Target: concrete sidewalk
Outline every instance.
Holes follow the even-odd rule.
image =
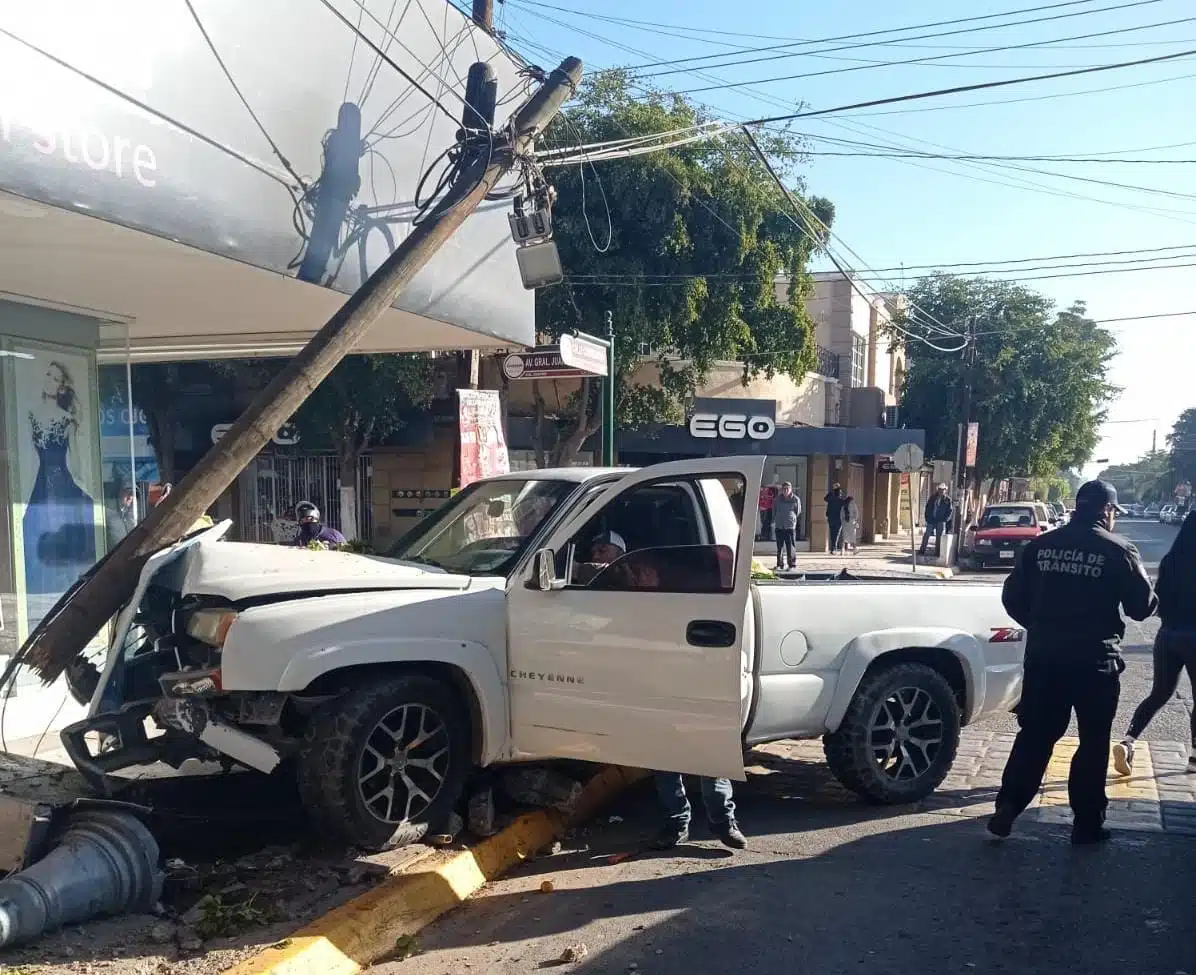
[[[873,575],[910,576],[914,574],[910,553],[910,543],[908,538],[886,540],[868,545],[861,545],[858,552],[834,556],[825,552],[797,552],[797,571],[802,572],[837,572],[845,569],[850,572]],[[776,547],[774,542],[756,541],[754,551],[756,559],[769,568],[774,568],[776,563]],[[940,578],[946,570],[942,566],[926,563],[919,556],[917,568],[917,575]]]

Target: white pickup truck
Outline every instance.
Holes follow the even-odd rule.
[[[62,733],[72,758],[98,789],[110,789],[112,773],[137,764],[207,759],[269,772],[294,765],[305,805],[324,830],[366,848],[390,845],[439,826],[458,802],[472,770],[500,763],[571,759],[743,779],[745,747],[777,739],[823,738],[830,769],[846,786],[872,802],[916,801],[936,789],[954,762],[961,725],[1015,706],[1020,692],[1024,635],[1003,611],[997,586],[900,579],[753,581],[754,517],[741,518],[743,499],[757,497],[764,461],[758,457],[728,457],[663,464],[641,470],[576,468],[511,474],[472,484],[404,537],[386,557],[226,542],[227,521],[159,553],[146,564],[136,596],[118,618],[103,671],[89,683],[90,716]],[[626,554],[594,549],[594,539],[616,537]]]

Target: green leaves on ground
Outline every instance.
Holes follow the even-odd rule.
[[[910,291],[905,328],[924,336],[934,319],[958,333],[974,326],[976,347],[970,420],[980,424],[976,481],[1013,476],[1048,477],[1088,461],[1097,443],[1099,425],[1116,390],[1108,381],[1108,368],[1117,350],[1114,336],[1088,318],[1082,302],[1057,312],[1047,297],[1009,281],[964,278],[939,274],[920,280]],[[965,387],[970,375],[961,354],[939,352],[916,340],[907,339],[908,365],[902,417],[910,426],[926,429],[928,456],[954,458]],[[943,347],[958,345],[958,340],[937,337],[934,343]]]

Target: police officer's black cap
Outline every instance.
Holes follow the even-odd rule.
[[[1118,504],[1118,495],[1116,490],[1110,483],[1100,480],[1094,480],[1085,483],[1078,490],[1076,496],[1076,506],[1096,511],[1102,511],[1111,505],[1118,514],[1125,514],[1125,509]]]

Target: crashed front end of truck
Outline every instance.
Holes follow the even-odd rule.
[[[225,638],[242,607],[215,598],[184,595],[189,558],[202,538],[211,541],[224,537],[232,523],[224,522],[152,557],[147,564],[133,598],[117,618],[103,670],[90,663],[74,667],[67,674],[73,695],[90,705],[88,717],[64,729],[61,737],[71,760],[97,791],[109,796],[113,791],[113,774],[132,767],[164,763],[178,770],[188,760],[216,762],[228,769],[238,763],[269,774],[297,744],[297,738],[287,730],[288,711],[298,717],[319,703],[319,698],[306,701],[296,695],[262,692],[226,693],[221,685],[221,656]]]

